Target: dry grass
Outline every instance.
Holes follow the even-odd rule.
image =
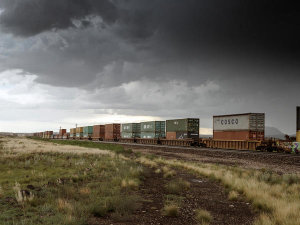
[[[166,187],[165,187],[168,193],[171,194],[179,195],[190,188],[190,183],[181,179],[176,179],[178,180],[173,180],[168,183],[167,183]]]
[[[5,137],[2,140],[3,150],[2,148],[1,152],[6,153],[1,155],[1,157],[10,157],[13,155],[17,156],[18,155],[26,153],[42,153],[55,152],[64,153],[87,154],[92,154],[109,155],[113,157],[115,154],[111,151],[88,148],[76,146],[66,145],[59,145],[55,143],[47,142],[36,141],[36,140],[25,138],[18,138],[19,142],[16,142],[15,138]],[[18,144],[21,143],[23,144]]]
[[[165,166],[162,168],[162,170],[164,174],[164,178],[170,178],[175,176],[176,174],[176,172],[175,171],[170,169],[169,167]]]
[[[136,161],[151,168],[157,168],[158,166],[159,165],[152,160],[145,157],[138,157]]]
[[[239,195],[238,192],[234,191],[230,191],[228,195],[228,199],[230,200],[234,200],[232,201],[237,200],[238,200]]]
[[[138,189],[139,185],[139,184],[136,180],[130,179],[123,179],[121,183],[121,187],[123,188],[135,190]]]
[[[91,191],[89,188],[85,187],[83,189],[82,187],[79,191],[80,194],[84,195],[88,195],[92,192]]]
[[[208,211],[200,209],[197,209],[195,212],[195,218],[198,223],[202,225],[206,225],[210,223],[212,220],[213,219],[211,215]]]
[[[258,219],[256,220],[255,225],[273,224],[274,225],[295,225],[300,224],[300,194],[299,196],[300,188],[299,176],[295,175],[286,175],[282,176],[275,174],[267,174],[264,172],[221,165],[207,164],[201,164],[186,162],[175,160],[167,160],[160,158],[158,158],[153,160],[159,164],[163,164],[170,167],[174,167],[188,170],[198,175],[205,176],[211,179],[221,182],[224,186],[230,190],[240,194],[246,199],[251,202],[254,209],[261,213]]]
[[[69,212],[69,213],[73,211],[73,207],[67,200],[59,198],[58,200],[57,198],[57,206],[60,211],[65,212]]]
[[[170,217],[177,217],[179,214],[179,208],[178,206],[174,204],[169,204],[171,205],[165,205],[162,212],[162,215]]]

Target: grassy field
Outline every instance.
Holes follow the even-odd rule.
[[[227,199],[232,202],[243,200],[250,202],[252,209],[257,216],[254,225],[295,225],[300,224],[300,177],[292,174],[277,174],[271,171],[238,168],[240,167],[214,164],[195,163],[161,158],[153,155],[144,156],[125,149],[120,145],[75,141],[65,141],[53,140],[49,141],[31,140],[11,140],[4,145],[0,140],[0,224],[77,224],[89,224],[89,218],[112,218],[116,221],[127,221],[138,208],[145,199],[139,193],[140,186],[145,180],[145,171],[151,169],[154,174],[160,174],[163,184],[162,206],[159,210],[164,217],[180,217],[185,197],[184,193],[188,193],[191,188],[191,183],[178,176],[178,171],[185,171],[196,176],[205,177],[222,185],[227,193]],[[213,224],[216,217],[204,208],[196,208],[192,210],[196,221],[200,224]],[[59,148],[61,152],[50,152]],[[30,149],[35,149],[35,152],[28,153]],[[74,150],[74,154],[69,152]]]
[[[112,217],[120,220],[128,218],[132,212],[137,209],[140,199],[135,193],[143,175],[143,167],[135,162],[122,159],[119,155],[112,156],[106,155],[85,155],[57,153],[40,153],[22,154],[16,155],[5,152],[1,144],[0,159],[0,224],[77,224],[87,224],[88,219],[93,216],[100,217],[105,217],[108,213]]]

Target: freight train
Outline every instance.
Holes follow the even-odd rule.
[[[199,137],[200,121],[198,118],[194,118],[178,119],[162,121],[150,121],[138,123],[112,124],[99,125],[71,128],[68,134],[65,129],[60,129],[59,134],[54,134],[53,131],[49,131],[34,133],[34,136],[51,139],[63,139],[86,140],[103,141],[127,143],[178,146],[195,146],[211,148],[236,149],[242,150],[281,151],[293,151],[298,153],[300,149],[299,141],[294,143],[276,142],[273,140],[265,140],[265,113],[246,113],[242,114],[221,115],[213,117],[213,138],[204,139]],[[298,138],[300,129],[300,107],[297,107],[297,124],[299,131],[296,133]]]

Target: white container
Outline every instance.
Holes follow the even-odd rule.
[[[249,113],[245,114],[236,114],[230,115],[214,116],[213,119],[213,127],[214,131],[236,131],[241,130],[260,131],[264,131],[265,127],[265,114],[263,113]]]

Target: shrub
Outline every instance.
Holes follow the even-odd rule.
[[[176,179],[178,180],[173,180],[169,182],[166,186],[166,189],[169,194],[174,194],[178,195],[182,193],[184,191],[190,188],[190,183],[181,179]]]
[[[228,197],[229,200],[237,200],[239,196],[238,192],[234,191],[230,191]]]
[[[213,220],[211,219],[213,219],[211,215],[208,211],[200,209],[197,209],[195,212],[195,217],[196,221],[203,225],[208,224]]]
[[[165,205],[163,209],[163,214],[164,216],[173,217],[177,217],[179,214],[179,208],[178,206],[174,204],[169,204],[171,205]]]

